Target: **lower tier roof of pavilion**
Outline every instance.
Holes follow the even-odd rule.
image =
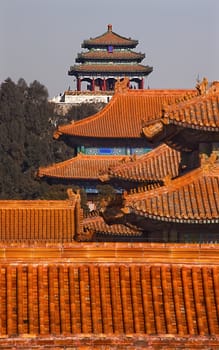
[[[40,167],[37,174],[40,177],[47,177],[63,179],[74,179],[85,180],[83,179],[92,180],[98,180],[99,176],[100,170],[107,171],[110,167],[114,167],[116,165],[121,164],[131,158],[129,156],[121,155],[123,156],[117,155],[112,156],[102,155],[87,155],[80,152],[78,155],[68,160],[58,163],[52,165],[47,167]]]
[[[114,202],[104,204],[102,211],[106,222],[113,224],[118,223],[125,224],[129,223],[137,226],[142,229],[155,231],[159,224],[159,228],[163,229],[167,226],[174,225],[180,229],[181,224],[184,231],[186,226],[191,228],[192,224],[204,230],[208,229],[215,233],[218,229],[219,217],[219,165],[216,153],[213,153],[209,158],[205,157],[201,158],[201,166],[180,176],[175,179],[171,179],[168,175],[164,180],[164,185],[158,188],[154,188],[150,190],[135,191],[129,194],[124,194],[123,201]],[[210,224],[212,225],[210,230]]]
[[[75,243],[68,245],[41,248],[0,247],[0,279],[1,283],[0,294],[1,303],[0,324],[0,347],[10,349],[41,349],[45,347],[57,349],[71,348],[80,349],[93,349],[112,348],[129,349],[138,348],[173,349],[177,348],[191,350],[209,348],[216,350],[219,345],[219,244],[187,244],[109,243]]]
[[[167,176],[174,178],[179,175],[179,170],[181,157],[179,152],[171,148],[165,144],[163,144],[136,158],[131,156],[130,160],[116,165],[108,169],[107,171],[101,170],[100,178],[103,182],[116,180],[121,181],[134,182],[139,184],[142,183],[152,183],[163,182],[163,179]]]
[[[144,123],[143,132],[147,139],[153,142],[166,142],[173,147],[184,150],[194,150],[199,143],[206,143],[219,142],[219,82],[213,82],[208,90],[207,88],[200,94],[187,100],[184,100],[176,104],[174,103],[164,108],[161,114],[154,115],[154,118],[150,120],[146,119]]]
[[[154,115],[161,114],[164,104],[174,103],[185,96],[196,95],[196,90],[135,90],[127,88],[127,79],[121,82],[117,82],[115,94],[108,104],[100,111],[94,115],[79,121],[73,122],[67,125],[59,126],[57,130],[54,134],[54,138],[59,138],[61,135],[66,136],[76,145],[90,145],[95,146],[114,145],[114,147],[118,144],[127,146],[134,145],[137,147],[145,147],[147,142],[142,132],[143,121],[148,120],[149,122]]]
[[[149,66],[145,66],[140,64],[115,64],[117,63],[109,64],[87,64],[83,63],[85,64],[71,66],[69,71],[68,72],[69,75],[84,76],[82,75],[92,74],[92,76],[97,76],[101,74],[107,76],[113,74],[115,74],[121,76],[129,76],[131,75],[136,76],[136,74],[143,77],[146,76],[152,72],[153,68]]]

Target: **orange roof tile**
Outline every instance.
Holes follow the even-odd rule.
[[[108,172],[101,171],[100,179],[103,181],[107,181],[110,179],[116,179],[128,181],[141,182],[161,181],[164,177],[168,175],[173,178],[179,175],[180,152],[176,151],[164,144],[161,145],[136,159],[132,159],[131,161],[116,165],[108,170]]]
[[[159,140],[163,140],[171,135],[171,132],[175,137],[177,130],[173,130],[173,125],[175,128],[179,127],[181,132],[181,128],[186,128],[192,130],[193,134],[196,129],[198,133],[203,132],[205,137],[207,137],[208,132],[214,132],[218,133],[219,129],[219,92],[214,92],[209,91],[209,93],[192,98],[173,105],[167,106],[164,109],[162,115],[158,115],[154,121],[148,123],[148,120],[145,120],[145,125],[143,129],[145,136],[149,139],[156,139],[159,134]]]
[[[93,240],[97,241],[98,239],[98,235],[102,235],[106,238],[104,239],[107,240],[107,236],[112,237],[110,236],[130,237],[134,237],[141,236],[143,232],[136,227],[130,227],[123,225],[119,224],[111,225],[106,224],[103,218],[95,213],[95,214],[90,215],[86,218],[83,221],[83,226],[84,230],[83,235],[79,236],[78,234],[78,238],[81,242],[81,240]]]
[[[117,91],[106,107],[96,114],[92,116],[68,125],[58,127],[57,131],[53,136],[57,138],[62,134],[69,135],[75,138],[92,138],[92,143],[99,138],[108,139],[125,139],[127,143],[127,139],[142,139],[142,120],[151,120],[152,117],[162,112],[163,104],[168,103],[173,103],[181,97],[187,94],[196,94],[195,90],[128,90],[123,87],[122,91]]]
[[[109,156],[95,155],[86,155],[81,153],[77,155],[77,156],[63,162],[54,164],[50,166],[44,168],[40,167],[38,171],[38,177],[50,177],[70,179],[89,179],[93,180],[93,179],[97,180],[99,178],[99,174],[100,170],[106,171],[109,167],[114,166],[126,159],[130,157],[126,156],[121,156],[113,155]]]
[[[125,347],[128,337],[132,345],[141,344],[145,349],[145,344],[166,344],[169,350],[172,343],[177,344],[177,338],[180,349],[184,341],[192,340],[195,346],[190,349],[196,349],[196,345],[201,343],[202,336],[207,344],[213,339],[218,344],[219,325],[218,316],[219,283],[218,279],[219,271],[218,265],[205,265],[153,264],[148,263],[142,264],[129,263],[105,264],[76,264],[72,263],[46,264],[32,264],[18,263],[14,264],[0,263],[0,279],[1,283],[0,294],[1,305],[0,322],[0,345],[7,340],[7,344],[13,343],[19,344],[16,339],[25,339],[27,345],[30,338],[32,346],[37,341],[42,344],[50,344],[51,337],[59,349],[62,343],[71,347],[75,345],[98,345],[121,344],[122,339]],[[65,337],[65,344],[63,340],[59,336]]]
[[[12,242],[13,241],[22,242],[26,241],[33,242],[70,242],[74,240],[74,235],[80,232],[81,228],[81,223],[83,214],[80,208],[79,199],[76,194],[74,197],[69,200],[4,200],[0,201],[0,241]]]
[[[89,40],[84,40],[82,46],[84,48],[91,48],[93,47],[110,45],[122,47],[131,47],[129,48],[136,47],[139,41],[124,37],[112,31],[112,25],[108,25],[108,30],[104,33],[94,38],[90,38]]]
[[[200,224],[219,223],[219,165],[213,162],[217,156],[213,155],[207,160],[204,160],[201,167],[173,180],[169,178],[164,179],[165,186],[148,191],[126,195],[123,210],[126,214],[131,213],[155,220],[170,222],[194,224]]]
[[[140,53],[129,50],[127,51],[119,51],[113,50],[113,52],[109,53],[110,52],[101,50],[97,50],[93,51],[83,52],[79,54],[76,60],[76,62],[81,62],[89,60],[95,60],[93,61],[100,60],[114,60],[132,60],[136,60],[140,62],[145,58],[145,54]]]

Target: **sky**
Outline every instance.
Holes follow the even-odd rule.
[[[21,78],[25,79],[28,84],[35,80],[37,80],[47,87],[50,97],[58,95],[69,88],[75,89],[74,77],[67,76],[70,66],[75,64],[75,59],[78,53],[82,51],[81,45],[83,40],[96,37],[107,31],[107,25],[112,24],[114,33],[140,41],[135,51],[147,54],[142,64],[153,66],[153,71],[146,80],[145,86],[152,89],[171,88],[195,88],[197,78],[201,79],[206,76],[209,81],[219,80],[219,0],[0,0],[0,84],[9,77],[16,82]]]

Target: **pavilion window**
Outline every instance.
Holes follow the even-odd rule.
[[[113,53],[113,47],[114,46],[110,45],[108,47],[108,53]]]

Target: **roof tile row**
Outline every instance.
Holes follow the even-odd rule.
[[[43,168],[39,168],[38,172],[38,176],[41,177],[47,176],[48,177],[52,177],[70,179],[87,179],[96,180],[98,179],[100,170],[105,171],[110,167],[114,166],[119,163],[129,158],[128,156],[112,156],[90,155],[78,154],[77,156],[63,162],[54,164],[48,167]]]
[[[154,120],[149,121],[145,118],[145,125],[143,129],[145,136],[150,139],[154,139],[159,134],[163,131],[165,139],[165,133],[164,129],[169,127],[169,125],[173,124],[181,127],[200,130],[207,132],[208,131],[219,132],[219,92],[216,90],[214,90],[214,83],[211,88],[206,94],[197,96],[179,103],[168,106],[166,106],[163,110],[162,116],[158,115]]]
[[[83,214],[78,202],[79,198],[76,200],[67,200],[57,201],[37,200],[33,201],[29,200],[25,201],[20,200],[0,201],[0,241],[7,242],[23,242],[27,241],[32,242],[36,241],[45,242],[73,242],[75,234],[80,232],[82,228],[80,222],[82,219]]]
[[[12,265],[0,264],[0,309],[0,336],[29,335],[52,336],[78,334],[102,334],[106,335],[123,334],[199,336],[215,335],[219,333],[219,311],[218,307],[219,289],[219,267],[215,265],[207,266],[185,266],[164,264],[160,265],[140,264],[84,264],[80,265],[63,263],[65,264],[20,264]]]
[[[143,155],[135,160],[132,160],[123,164],[119,164],[113,167],[106,173],[102,176],[103,180],[115,179],[116,178],[122,180],[128,181],[143,182],[160,181],[164,179],[168,175],[173,178],[179,175],[180,152],[176,151],[164,144],[163,144]]]
[[[168,180],[166,186],[140,193],[131,194],[126,196],[124,207],[128,208],[128,212],[135,212],[148,218],[152,218],[160,220],[181,222],[194,223],[215,223],[219,222],[219,168],[218,163],[214,164],[210,161],[205,163],[201,167],[190,172],[174,180]]]

